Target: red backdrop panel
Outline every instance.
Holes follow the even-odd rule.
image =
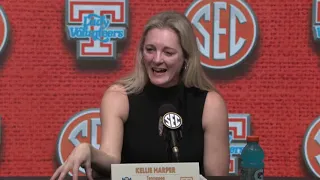
[[[9,19],[11,31],[10,42],[5,54],[0,56],[1,63],[0,72],[0,113],[3,117],[3,126],[0,162],[0,176],[15,175],[23,176],[30,175],[52,175],[56,167],[55,160],[55,151],[58,134],[66,121],[77,112],[94,107],[99,107],[102,94],[110,83],[132,70],[134,63],[134,51],[146,20],[155,13],[165,10],[173,9],[183,13],[192,1],[182,0],[160,0],[156,1],[142,0],[129,0],[130,10],[129,45],[119,60],[119,68],[107,70],[81,70],[76,67],[76,55],[75,50],[69,47],[64,30],[64,0],[39,0],[34,2],[28,1],[0,1]],[[299,176],[306,175],[304,164],[301,154],[301,146],[304,134],[308,125],[320,114],[320,71],[320,61],[312,41],[311,26],[311,18],[312,2],[308,0],[275,1],[257,0],[246,0],[257,16],[260,32],[260,40],[255,51],[254,60],[247,62],[244,71],[231,78],[227,77],[214,78],[217,87],[225,97],[230,113],[249,113],[252,117],[253,134],[261,136],[261,144],[266,154],[266,175]]]

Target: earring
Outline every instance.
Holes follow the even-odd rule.
[[[184,69],[185,71],[188,67],[188,64],[185,60]]]

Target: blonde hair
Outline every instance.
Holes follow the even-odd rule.
[[[194,87],[198,88],[202,90],[209,91],[214,90],[214,87],[206,76],[202,68],[200,61],[200,53],[197,44],[195,35],[191,24],[189,20],[183,15],[179,13],[172,11],[167,11],[158,14],[152,17],[147,23],[144,28],[143,34],[140,40],[136,54],[136,62],[134,71],[130,75],[119,80],[114,83],[119,84],[123,86],[127,93],[128,94],[137,94],[143,91],[144,87],[148,81],[148,76],[143,61],[143,47],[146,35],[151,29],[156,28],[169,28],[175,31],[180,40],[180,43],[184,54],[186,69],[183,70],[182,74],[181,79],[186,87]]]

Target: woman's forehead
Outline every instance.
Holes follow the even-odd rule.
[[[145,40],[145,45],[161,46],[166,47],[172,48],[176,49],[180,47],[179,39],[177,35],[173,30],[166,28],[164,29],[153,29],[149,31],[146,35]]]

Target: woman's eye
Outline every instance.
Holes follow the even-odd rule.
[[[152,48],[147,48],[145,49],[149,52],[153,50]]]
[[[171,52],[166,52],[166,55],[171,56],[174,54]]]

